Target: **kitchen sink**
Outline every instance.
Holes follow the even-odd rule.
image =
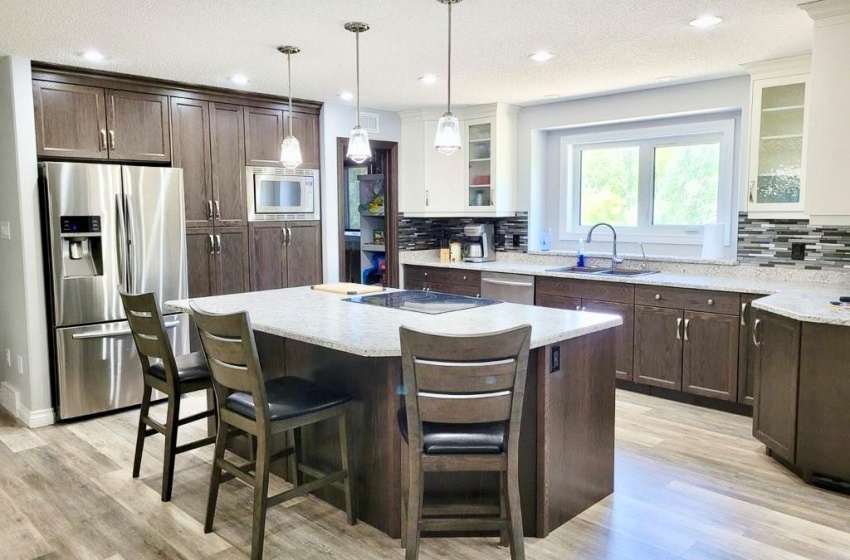
[[[604,270],[595,274],[602,275],[615,276],[632,277],[653,274],[657,273],[658,271],[647,270],[637,269],[610,269]]]
[[[567,266],[569,267],[564,267],[552,269],[547,269],[547,272],[579,273],[586,274],[594,274],[604,272],[611,270],[612,269],[601,267],[589,267]]]

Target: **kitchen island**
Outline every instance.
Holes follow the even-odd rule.
[[[396,424],[396,413],[402,405],[401,355],[398,330],[402,326],[433,333],[466,335],[501,330],[524,324],[532,324],[531,347],[521,433],[520,485],[524,527],[527,536],[542,537],[613,492],[614,442],[614,329],[623,322],[617,316],[502,303],[434,315],[354,303],[345,296],[312,290],[307,287],[194,299],[203,310],[219,313],[249,312],[265,377],[297,375],[349,392],[354,398],[351,419],[355,453],[357,496],[357,517],[393,537],[400,536],[403,442]],[[462,496],[470,502],[486,502],[496,497],[496,478],[475,473],[454,473],[428,480],[426,500]],[[338,445],[334,426],[318,426],[302,430],[301,461],[313,467],[328,470],[338,468]],[[342,495],[333,488],[316,493],[321,498],[341,507]],[[167,302],[173,310],[188,310],[188,300]]]

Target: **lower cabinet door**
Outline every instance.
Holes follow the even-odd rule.
[[[287,222],[285,225],[287,229],[286,258],[286,273],[287,287],[293,287],[320,284],[322,280],[322,265],[320,227],[320,222]]]
[[[755,354],[755,398],[753,420],[753,435],[767,446],[773,454],[793,463],[796,457],[796,446],[801,330],[801,322],[760,311],[755,314],[752,330]]]
[[[218,295],[246,292],[250,290],[249,273],[249,253],[248,228],[237,227],[239,228],[216,228],[217,254],[217,278],[218,282],[217,291]]]
[[[538,292],[535,296],[535,305],[553,308],[571,310],[581,310],[582,301],[580,298],[554,295],[540,293]]]
[[[286,287],[285,271],[286,267],[286,251],[285,242],[287,234],[283,223],[274,224],[252,224],[249,228],[251,239],[250,259],[251,281],[251,289],[255,291],[278,289]]]
[[[635,309],[634,381],[645,384],[677,390],[681,390],[682,382],[682,360],[683,342],[682,338],[683,310],[637,305]]]
[[[754,401],[754,361],[756,354],[750,334],[755,313],[752,307],[752,301],[764,296],[757,296],[741,294],[741,304],[739,334],[738,389],[738,403],[753,405]]]
[[[186,238],[188,261],[188,279],[189,297],[194,298],[215,295],[217,290],[216,273],[216,256],[215,251],[216,245],[214,229],[211,227],[205,228],[187,229]]]
[[[633,304],[626,304],[582,299],[582,309],[587,311],[612,314],[620,316],[623,320],[623,324],[615,329],[615,370],[617,378],[631,381],[633,377],[634,339],[634,321],[635,313]]]
[[[685,392],[728,401],[737,401],[739,320],[738,316],[686,311],[683,332],[684,344],[682,388]]]

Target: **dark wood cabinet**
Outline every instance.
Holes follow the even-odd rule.
[[[447,268],[404,265],[404,288],[410,290],[427,290],[444,293],[474,297],[480,297],[481,274],[477,271],[473,271]]]
[[[284,135],[284,111],[280,110],[252,107],[245,107],[245,134],[246,156],[247,165],[254,166],[280,166],[280,150]],[[304,150],[303,140],[301,149]]]
[[[739,319],[738,394],[737,402],[752,406],[754,401],[754,361],[755,353],[751,351],[752,342],[751,327],[755,312],[752,306],[752,301],[764,296],[747,294],[741,294],[741,307]]]
[[[301,147],[303,164],[300,167],[308,169],[320,169],[319,132],[319,120],[317,115],[301,113],[293,111],[293,115],[292,128],[294,136],[298,139]],[[288,124],[289,114],[287,111],[285,126],[286,126],[284,134],[288,134]]]
[[[211,172],[215,222],[217,226],[247,226],[246,189],[244,111],[242,106],[210,102]]]
[[[580,297],[561,296],[538,292],[535,295],[535,305],[559,309],[570,310],[581,310],[582,301]]]
[[[634,325],[635,309],[633,305],[623,303],[582,299],[581,310],[618,315],[623,319],[623,324],[615,329],[615,370],[617,378],[632,381],[634,352]]]
[[[103,88],[35,80],[33,86],[37,149],[37,155],[41,157],[98,159],[108,157],[105,94]]]
[[[796,457],[796,443],[801,336],[801,322],[762,311],[757,311],[751,329],[754,344],[749,348],[753,355],[755,384],[754,388],[755,398],[753,420],[753,435],[767,446],[771,453],[793,463]]]
[[[683,348],[682,390],[689,393],[730,401],[737,401],[739,317],[734,315],[685,311],[684,317],[683,334],[684,343]]]
[[[111,90],[106,90],[109,159],[132,161],[154,161],[167,162],[171,160],[169,109],[168,96],[148,93]]]
[[[189,99],[171,98],[173,149],[173,166],[183,169],[184,197],[186,228],[204,227],[212,224],[214,215],[212,189],[212,179],[210,159],[210,115],[208,102]]]
[[[682,329],[683,323],[683,310],[637,305],[635,309],[634,356],[634,380],[641,383],[677,390],[681,390],[682,382],[683,349]]]
[[[251,239],[250,259],[251,263],[251,286],[253,290],[266,290],[317,284],[322,281],[321,244],[320,222],[278,222],[276,223],[256,223],[250,225]]]
[[[247,228],[208,228],[193,228],[187,231],[189,297],[200,297],[245,292],[250,290],[249,278],[248,235]]]

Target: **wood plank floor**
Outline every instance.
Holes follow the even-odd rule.
[[[751,419],[621,391],[617,395],[616,493],[543,540],[527,539],[527,559],[719,560],[850,559],[850,497],[807,486],[766,456],[763,447],[750,436]],[[246,558],[249,550],[251,490],[236,480],[221,487],[215,534],[204,535],[202,530],[211,448],[201,449],[178,457],[173,503],[163,504],[159,499],[162,438],[149,438],[140,480],[130,478],[137,410],[123,414],[29,431],[0,412],[0,557],[4,560],[56,559],[123,560],[158,558],[227,560]],[[269,511],[266,536],[266,559],[308,559],[379,560],[404,558],[399,544],[363,523],[349,528],[341,512],[311,497]],[[509,551],[497,547],[497,539],[423,539],[421,559],[509,559]],[[187,399],[186,414],[203,406],[201,399]],[[202,425],[185,430],[186,440],[201,433]],[[275,480],[273,492],[285,484]]]

